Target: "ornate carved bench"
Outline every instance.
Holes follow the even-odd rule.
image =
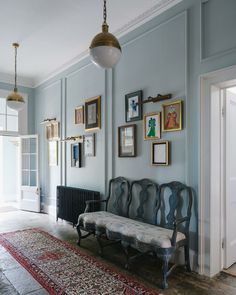
[[[162,288],[168,288],[167,278],[176,265],[173,265],[169,270],[169,260],[179,247],[184,247],[185,257],[185,264],[188,271],[191,271],[189,257],[189,224],[191,215],[192,197],[192,193],[191,188],[179,182],[170,182],[159,186],[150,180],[146,179],[132,182],[130,186],[128,181],[123,176],[110,180],[108,199],[99,201],[87,201],[87,206],[85,212],[79,216],[77,227],[79,237],[78,244],[80,245],[81,239],[93,234],[97,237],[101,255],[105,245],[101,242],[104,236],[113,242],[109,244],[120,242],[126,255],[126,268],[128,268],[132,260],[144,254],[149,253],[162,259],[163,263],[162,270]],[[89,207],[94,202],[105,202],[105,211],[91,212],[88,213]],[[138,250],[138,254],[131,257],[128,252],[131,247]],[[81,233],[81,230],[88,232],[83,237]]]

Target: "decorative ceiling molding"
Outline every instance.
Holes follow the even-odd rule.
[[[131,21],[127,23],[122,27],[118,30],[112,33],[119,38],[134,30],[145,23],[169,9],[174,6],[183,1],[184,0],[160,0],[159,2],[150,9],[146,11]],[[88,56],[90,51],[86,50],[85,51],[81,53],[63,65],[58,68],[58,69],[43,77],[39,77],[38,79],[31,80],[31,84],[32,83],[34,88],[35,88],[64,71],[66,70]]]
[[[132,31],[138,27],[164,12],[174,6],[183,1],[184,0],[160,0],[159,3],[154,6],[150,9],[146,11],[131,21],[126,24],[114,33],[116,36],[121,37]]]

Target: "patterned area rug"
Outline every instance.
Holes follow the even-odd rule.
[[[20,262],[32,275],[50,294],[61,295],[135,295],[159,295],[156,291],[147,288],[135,280],[112,269],[105,264],[83,253],[75,247],[54,237],[47,233],[39,229],[29,229],[8,233],[0,234],[0,244],[6,248],[10,254]]]

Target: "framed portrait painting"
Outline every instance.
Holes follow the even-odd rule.
[[[84,152],[85,156],[90,157],[94,157],[95,155],[95,134],[88,134],[90,135],[85,135],[84,138]]]
[[[152,145],[152,149],[151,153],[152,157],[152,165],[165,166],[169,165],[169,142],[167,141],[162,141],[160,142],[153,142]]]
[[[84,106],[79,106],[75,108],[75,119],[74,117],[75,124],[84,124]]]
[[[126,125],[118,127],[118,156],[121,157],[135,157],[136,155],[136,125],[134,124],[130,125]]]
[[[74,143],[72,144],[71,145],[71,167],[74,167],[78,168],[82,167],[81,150],[82,146],[81,143]]]
[[[143,123],[144,127],[144,139],[147,140],[152,139],[160,139],[161,137],[161,130],[160,125],[161,119],[160,121],[161,114],[160,112],[157,112],[153,113],[148,113],[144,115]]]
[[[99,96],[86,100],[85,105],[85,131],[87,131],[96,130],[101,128],[101,96]]]
[[[162,105],[162,130],[163,132],[172,131],[177,131],[182,130],[182,101],[180,100],[165,104]]]
[[[126,122],[129,122],[138,120],[142,120],[142,91],[141,90],[125,95],[125,116]]]

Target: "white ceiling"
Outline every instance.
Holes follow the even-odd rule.
[[[101,30],[103,1],[98,0],[0,0],[0,81],[10,82],[14,73],[14,52],[11,46],[12,42],[20,42],[20,47],[18,53],[18,72],[20,84],[33,87],[40,84],[51,76],[79,60],[83,57],[87,55],[87,50],[92,38]],[[108,16],[107,21],[110,27],[110,31],[119,37],[173,6],[183,0],[107,0],[107,10]]]

